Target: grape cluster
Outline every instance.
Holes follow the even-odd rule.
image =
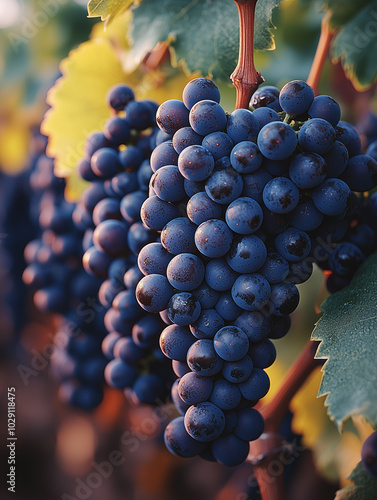
[[[114,115],[105,124],[104,132],[96,132],[88,136],[85,147],[85,157],[79,162],[78,170],[82,178],[91,182],[78,204],[73,215],[74,220],[85,231],[83,265],[86,271],[100,279],[99,300],[105,311],[104,323],[108,333],[103,342],[102,348],[107,361],[104,377],[110,386],[123,390],[143,403],[156,404],[168,395],[173,375],[168,362],[159,350],[158,339],[165,325],[160,318],[148,315],[138,304],[135,297],[135,288],[142,275],[137,267],[137,256],[145,244],[152,242],[158,246],[159,235],[142,224],[140,217],[140,207],[148,197],[149,183],[152,172],[149,160],[151,152],[155,145],[169,137],[156,128],[155,115],[158,105],[151,101],[136,101],[130,86],[119,84],[110,89],[107,96],[107,102]]]
[[[51,312],[59,314],[59,328],[54,339],[54,352],[51,358],[51,371],[60,384],[60,395],[63,400],[81,409],[90,410],[99,405],[103,398],[103,373],[105,361],[101,351],[101,345],[104,335],[103,319],[97,298],[100,281],[86,274],[81,265],[82,252],[81,245],[83,235],[82,231],[75,227],[72,216],[75,205],[66,201],[64,197],[65,181],[54,175],[54,161],[43,152],[39,157],[30,176],[30,186],[33,193],[31,209],[31,213],[38,221],[40,233],[38,238],[28,243],[24,250],[25,259],[28,265],[23,273],[23,281],[34,290],[33,300],[36,306],[41,312]]]
[[[357,270],[367,257],[377,250],[377,192],[366,198],[362,196],[357,198],[354,208],[349,216],[349,224],[343,223],[338,233],[339,237],[342,233],[343,236],[334,247],[330,247],[327,252],[323,255],[324,259],[321,263],[321,268],[327,271],[326,282],[327,288],[330,293],[334,293],[348,286]]]
[[[28,298],[28,287],[22,282],[22,274],[26,266],[23,252],[26,244],[38,234],[38,224],[30,210],[33,196],[30,189],[30,174],[40,155],[44,153],[46,145],[46,138],[40,135],[39,130],[33,129],[30,144],[30,156],[28,164],[20,173],[10,175],[0,171],[0,261],[1,289],[0,296],[2,324],[0,328],[0,355],[13,356],[18,356],[21,350],[19,342],[23,329],[29,318],[26,306]]]
[[[183,91],[183,100],[168,100],[158,108],[156,118],[162,132],[172,137],[158,144],[152,153],[150,163],[153,173],[150,183],[150,196],[141,205],[141,220],[147,228],[160,233],[160,241],[147,244],[139,254],[138,263],[143,276],[136,288],[137,301],[145,311],[159,314],[168,324],[160,336],[160,346],[164,354],[168,357],[178,378],[172,389],[172,397],[181,415],[166,427],[165,442],[170,451],[182,457],[197,455],[229,465],[241,464],[248,455],[249,441],[258,438],[263,431],[263,419],[254,406],[269,391],[269,378],[264,370],[274,362],[277,353],[271,340],[283,337],[290,328],[290,315],[299,303],[298,285],[310,277],[314,262],[321,261],[321,247],[323,238],[333,250],[349,229],[352,209],[358,196],[353,193],[369,190],[377,184],[377,164],[374,159],[361,153],[360,137],[354,127],[340,120],[340,106],[329,96],[315,96],[311,88],[302,81],[288,82],[281,91],[273,87],[262,87],[251,97],[254,110],[238,109],[227,115],[221,106],[219,90],[211,80],[199,78],[190,82]]]

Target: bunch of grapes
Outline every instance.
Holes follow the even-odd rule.
[[[143,225],[140,218],[140,207],[148,197],[149,183],[152,172],[149,161],[150,154],[155,145],[166,138],[166,134],[158,130],[155,123],[155,116],[158,105],[151,101],[137,101],[130,86],[120,84],[110,89],[107,96],[107,102],[114,115],[106,123],[104,132],[95,132],[88,137],[85,148],[85,157],[79,162],[78,169],[81,177],[91,182],[75,210],[73,217],[85,232],[83,264],[88,273],[100,279],[99,301],[106,311],[104,322],[108,334],[103,342],[103,352],[108,361],[105,371],[105,376],[107,383],[144,403],[157,404],[165,399],[169,392],[173,377],[170,365],[159,349],[158,344],[159,336],[165,325],[159,317],[147,315],[137,302],[135,296],[136,285],[142,276],[137,265],[137,256],[144,245],[151,243],[158,245],[159,236],[156,231],[150,230]]]
[[[30,189],[30,174],[39,156],[44,152],[46,145],[46,138],[40,135],[39,130],[33,129],[31,138],[29,163],[23,171],[15,175],[9,175],[0,171],[0,252],[1,296],[1,315],[3,319],[0,336],[1,340],[0,344],[1,354],[18,355],[19,341],[24,326],[27,322],[28,318],[26,307],[28,296],[28,287],[22,282],[22,273],[25,268],[25,263],[23,251],[27,243],[35,237],[38,231],[37,222],[30,212],[31,204],[33,196]]]
[[[104,337],[103,315],[97,297],[100,283],[98,279],[87,275],[81,266],[83,233],[75,225],[72,219],[72,215],[75,205],[66,201],[64,197],[65,181],[54,175],[54,161],[43,152],[39,157],[30,176],[30,186],[33,192],[31,212],[38,222],[40,236],[26,245],[24,253],[28,265],[23,273],[23,281],[34,290],[34,302],[39,311],[59,314],[59,327],[54,340],[54,351],[51,361],[51,370],[60,384],[60,396],[64,401],[82,409],[91,410],[100,404],[103,398],[103,391],[105,359],[101,351],[101,344]]]
[[[211,80],[200,78],[190,82],[183,91],[183,100],[168,100],[158,108],[156,119],[161,131],[171,137],[156,146],[149,160],[153,173],[150,183],[150,195],[141,206],[141,220],[147,228],[160,234],[160,241],[147,244],[139,253],[138,264],[143,276],[136,288],[137,301],[147,312],[159,314],[168,325],[161,334],[160,347],[169,359],[178,378],[172,389],[172,397],[181,415],[166,427],[165,441],[170,451],[184,458],[196,455],[228,465],[238,465],[247,458],[250,442],[263,433],[263,419],[254,406],[269,391],[269,378],[264,370],[274,362],[277,353],[271,340],[283,337],[290,328],[290,315],[299,303],[298,285],[310,277],[314,262],[329,262],[328,247],[333,252],[349,230],[360,193],[372,189],[377,183],[377,162],[361,152],[360,138],[355,128],[340,119],[340,106],[329,96],[315,96],[311,88],[302,81],[288,82],[281,91],[274,87],[261,87],[250,100],[254,110],[238,109],[227,115],[220,105],[220,92]]]

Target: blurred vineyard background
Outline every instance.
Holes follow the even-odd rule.
[[[80,78],[56,90],[52,100],[62,107],[66,98],[72,102],[64,124],[73,138],[100,128],[106,119],[108,111],[97,108],[86,113],[81,104],[88,87],[98,89],[98,108],[100,108],[107,88],[121,78],[122,69],[130,68],[123,81],[137,83],[139,94],[159,101],[180,96],[181,90],[190,78],[179,68],[173,68],[166,54],[156,69],[151,57],[135,67],[129,59],[123,57],[121,66],[110,53],[117,54],[128,46],[124,33],[128,14],[121,16],[104,31],[99,19],[87,19],[86,0],[0,0],[0,346],[0,427],[1,443],[5,443],[7,387],[15,386],[17,393],[17,498],[21,500],[46,500],[76,498],[77,487],[88,481],[96,468],[92,465],[108,461],[111,453],[118,450],[121,462],[107,478],[103,477],[88,493],[82,488],[82,498],[117,500],[186,500],[241,500],[254,499],[255,480],[248,464],[234,470],[197,459],[182,460],[170,455],[163,445],[163,423],[174,415],[172,407],[167,406],[166,417],[158,417],[147,407],[126,404],[122,394],[108,388],[103,404],[90,415],[70,408],[59,402],[56,386],[49,370],[47,354],[59,321],[52,315],[43,315],[34,307],[31,294],[22,283],[21,277],[24,267],[23,248],[35,231],[28,204],[28,174],[40,139],[37,132],[48,108],[46,100],[48,90],[62,73],[60,62],[74,49],[87,40],[101,44],[105,62],[118,68],[105,78],[102,66],[96,74],[96,52],[91,45],[82,45],[64,67],[71,74],[81,64],[93,71],[86,80]],[[287,476],[289,500],[331,499],[358,462],[363,437],[370,433],[370,428],[359,419],[348,424],[342,437],[327,416],[322,399],[315,399],[320,381],[319,367],[292,402],[293,430],[298,447]],[[276,28],[276,50],[256,53],[256,65],[268,84],[280,87],[291,79],[307,79],[319,36],[322,14],[313,1],[284,0],[272,18]],[[277,341],[278,360],[269,371],[273,388],[266,399],[278,391],[282,377],[309,337],[319,314],[319,306],[326,296],[321,272],[317,270],[309,282],[300,286],[303,299],[293,318],[293,328],[286,338]],[[372,91],[357,93],[344,75],[342,68],[327,61],[320,91],[336,97],[343,110],[342,118],[354,123],[367,111]],[[82,188],[72,166],[81,154],[67,150],[66,158],[59,157],[57,174],[69,175],[67,195],[74,200]],[[224,108],[231,112],[236,101],[232,85],[220,82]],[[23,379],[19,367],[32,367],[32,374]],[[46,119],[45,130],[57,125],[54,116]],[[48,151],[52,154],[60,145],[52,141]],[[6,460],[6,447],[1,445],[0,454]],[[8,498],[5,490],[0,497]]]

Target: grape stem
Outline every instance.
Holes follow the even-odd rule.
[[[322,20],[321,27],[321,32],[315,55],[313,61],[310,72],[308,77],[307,82],[312,88],[316,97],[319,93],[319,84],[326,59],[328,55],[330,47],[331,42],[336,31],[330,29],[329,23],[331,15],[331,13],[329,10],[324,16]]]
[[[279,390],[270,403],[259,409],[265,420],[265,430],[261,437],[257,440],[250,443],[250,450],[248,461],[253,464],[254,471],[259,485],[262,500],[285,500],[285,494],[282,470],[274,471],[273,467],[278,459],[280,465],[283,469],[283,464],[279,457],[287,451],[287,447],[282,436],[277,434],[284,417],[288,411],[291,400],[316,367],[319,365],[320,361],[314,358],[319,343],[314,341],[309,341],[288,372]]]
[[[239,15],[240,31],[239,54],[238,63],[230,78],[237,91],[236,104],[235,109],[243,108],[248,109],[251,97],[258,87],[264,80],[260,73],[256,71],[254,63],[254,31],[255,11],[257,0],[234,0],[237,5]]]

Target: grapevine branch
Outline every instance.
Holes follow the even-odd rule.
[[[322,20],[321,27],[321,32],[320,37],[310,72],[308,77],[307,82],[312,88],[316,96],[319,92],[319,84],[324,65],[329,52],[330,45],[333,38],[335,32],[330,29],[329,23],[331,15],[331,12],[327,12],[324,16]]]
[[[231,76],[231,79],[237,91],[236,105],[236,109],[243,108],[248,109],[251,97],[258,87],[264,80],[260,73],[256,71],[254,63],[254,31],[255,9],[257,0],[234,0],[237,5],[239,15],[240,29],[239,57],[237,66]]]
[[[265,421],[265,431],[258,440],[251,442],[250,447],[249,461],[253,464],[256,477],[260,489],[262,500],[285,500],[285,495],[283,479],[282,471],[274,473],[273,468],[273,462],[277,460],[282,453],[287,452],[283,438],[278,434],[278,430],[289,407],[289,405],[293,397],[316,367],[317,367],[319,362],[314,357],[319,342],[309,341],[298,358],[289,370],[283,383],[279,391],[270,403],[260,409]]]

